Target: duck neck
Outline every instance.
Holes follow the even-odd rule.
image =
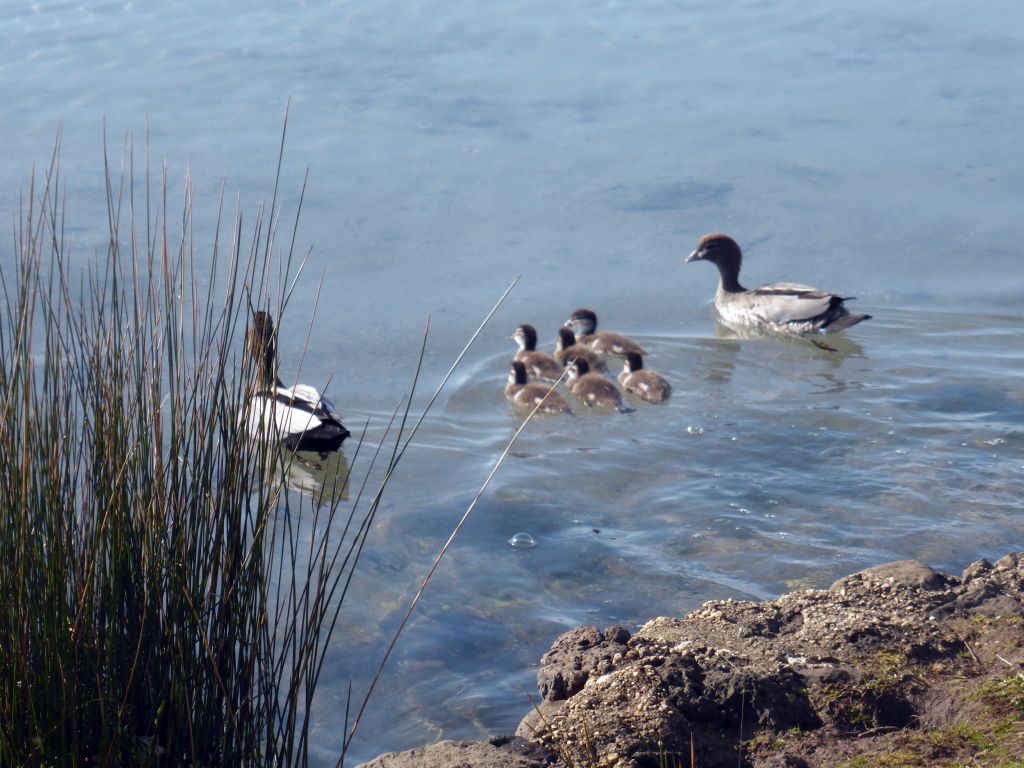
[[[744,292],[746,289],[739,283],[738,278],[739,269],[730,264],[717,264],[720,275],[720,282],[718,290],[719,294],[737,293]]]
[[[274,356],[268,353],[264,355],[257,365],[257,383],[259,387],[267,389],[283,386],[276,373],[276,362]]]

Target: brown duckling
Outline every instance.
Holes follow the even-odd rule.
[[[575,334],[577,343],[589,347],[600,354],[623,357],[630,352],[645,354],[643,348],[633,340],[621,334],[605,332],[597,332],[597,318],[594,312],[585,308],[581,308],[574,311],[569,319],[564,324],[572,329]]]
[[[637,353],[628,353],[625,358],[623,370],[618,374],[618,379],[623,388],[644,400],[653,403],[663,403],[670,397],[671,387],[667,380],[658,373],[643,368],[642,356]]]
[[[563,325],[559,330],[556,345],[555,357],[563,366],[567,365],[574,359],[582,359],[587,362],[590,370],[597,372],[603,372],[607,369],[604,361],[598,354],[589,348],[576,343],[576,338],[572,329]]]
[[[523,363],[529,376],[535,378],[556,381],[562,376],[563,366],[555,358],[545,353],[536,350],[537,338],[537,333],[533,325],[525,324],[517,327],[512,339],[518,344],[519,348],[513,359]]]
[[[556,390],[550,390],[549,386],[536,383],[529,383],[525,365],[520,361],[513,361],[505,391],[506,399],[517,408],[526,409],[532,409],[539,403],[543,403],[539,410],[546,413],[571,413],[565,398]]]
[[[613,382],[599,374],[591,372],[588,363],[581,358],[577,358],[569,367],[569,378],[567,384],[570,390],[580,402],[589,407],[601,407],[622,409],[622,400],[618,389]]]

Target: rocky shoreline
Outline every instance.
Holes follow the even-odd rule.
[[[449,741],[375,758],[365,768],[404,768],[408,766],[535,768],[546,766],[675,766],[691,768],[867,768],[871,766],[1024,766],[1024,554],[1015,552],[993,563],[979,559],[958,577],[937,572],[917,560],[889,563],[845,577],[826,590],[801,590],[767,602],[712,601],[682,619],[660,617],[631,634],[625,627],[581,627],[560,636],[543,658],[537,679],[541,703],[521,721],[515,736],[477,742]]]

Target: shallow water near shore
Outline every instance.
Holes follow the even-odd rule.
[[[739,3],[557,4],[333,3],[247,10],[182,0],[157,7],[118,3],[40,6],[0,13],[5,93],[0,209],[11,219],[33,162],[44,164],[61,123],[69,250],[79,265],[106,247],[100,128],[105,117],[116,168],[123,132],[132,131],[139,163],[147,114],[154,170],[167,159],[172,202],[191,161],[197,256],[209,241],[221,183],[247,216],[270,195],[285,98],[292,98],[281,193],[284,221],[295,210],[305,166],[311,166],[297,243],[312,252],[281,329],[282,368],[326,389],[355,434],[367,419],[371,447],[410,382],[426,317],[431,316],[429,348],[415,403],[422,405],[479,321],[517,274],[521,280],[469,353],[409,450],[385,498],[341,619],[311,719],[317,764],[332,765],[340,748],[347,684],[360,696],[417,585],[519,423],[502,396],[516,324],[532,322],[546,347],[574,307],[594,307],[604,328],[632,334],[650,351],[646,364],[671,379],[675,395],[664,407],[632,402],[632,413],[542,418],[528,427],[436,575],[384,675],[349,757],[353,763],[438,738],[510,732],[530,706],[537,661],[558,633],[582,623],[635,626],[659,614],[681,614],[713,598],[768,598],[892,559],[917,558],[954,572],[975,558],[1024,549],[1024,323],[1020,179],[1024,177],[1024,45],[1021,6],[993,1],[968,18],[958,3],[859,4]],[[786,278],[857,296],[852,308],[875,315],[824,350],[804,342],[734,339],[716,329],[709,306],[716,278],[710,265],[681,263],[700,235],[727,230],[745,247],[747,285]],[[536,547],[516,550],[507,541],[518,531],[532,535]],[[323,282],[306,356],[300,355],[322,275]],[[298,464],[292,488],[314,484]]]

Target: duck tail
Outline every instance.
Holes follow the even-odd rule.
[[[831,332],[844,330],[865,320],[873,319],[870,314],[848,314],[837,319],[831,323],[824,329]]]

